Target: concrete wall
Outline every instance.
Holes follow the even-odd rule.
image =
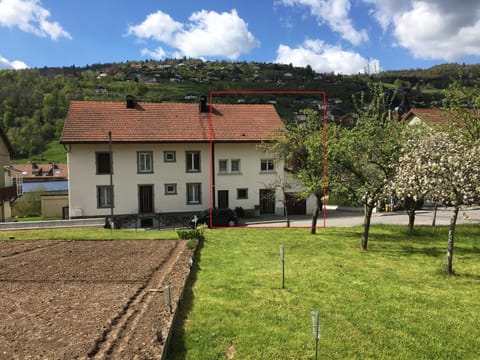
[[[42,217],[62,217],[63,213],[63,207],[68,207],[68,195],[41,195],[41,209]]]

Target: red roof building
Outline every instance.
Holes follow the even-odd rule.
[[[95,102],[73,101],[70,105],[60,142],[67,144],[78,143],[95,143],[108,141],[108,134],[111,130],[113,142],[210,142],[210,120],[212,120],[212,136],[215,141],[240,142],[246,142],[268,140],[277,134],[283,123],[273,105],[265,104],[256,105],[242,104],[216,104],[212,107],[210,116],[210,107],[204,103],[204,111],[199,111],[199,105],[192,103],[138,103],[134,102],[129,106],[121,102]]]
[[[75,101],[71,102],[60,141],[66,146],[68,162],[69,217],[111,216],[112,212],[125,217],[140,216],[140,220],[134,218],[137,224],[148,223],[159,227],[165,214],[185,214],[198,212],[210,207],[223,208],[240,207],[270,214],[283,214],[283,205],[278,183],[283,177],[283,160],[275,159],[257,147],[260,142],[272,140],[280,134],[283,124],[273,104],[214,104],[210,108],[204,96],[199,104],[191,103],[144,103],[128,98],[126,102],[93,102]]]

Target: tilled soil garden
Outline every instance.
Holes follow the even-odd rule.
[[[160,359],[163,351],[174,313],[189,273],[193,251],[187,248],[185,241],[139,240],[119,241],[12,241],[0,241],[0,359]],[[170,286],[172,302],[172,307],[167,306],[164,291],[165,284]]]

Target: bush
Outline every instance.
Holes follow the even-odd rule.
[[[244,217],[245,215],[245,210],[241,207],[236,207],[234,210],[238,217]]]
[[[26,193],[24,193],[22,197],[13,203],[12,210],[12,217],[21,217],[19,218],[28,217],[36,217],[41,216],[41,201],[40,197],[44,192],[43,188],[38,190]]]
[[[244,210],[244,216],[242,217],[247,218],[253,218],[257,216],[257,214],[256,210],[252,209],[246,209],[248,210]]]
[[[177,230],[177,234],[179,239],[186,240],[193,240],[191,239],[199,240],[203,240],[204,238],[204,229],[206,229],[202,226],[199,226],[195,229],[181,230]]]

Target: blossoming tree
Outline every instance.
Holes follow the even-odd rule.
[[[446,271],[448,275],[453,274],[453,257],[455,228],[458,214],[461,206],[473,204],[479,200],[478,195],[480,191],[480,146],[469,141],[461,132],[454,134],[438,131],[432,131],[419,138],[408,140],[402,150],[395,176],[390,186],[399,198],[408,197],[415,199],[425,197],[433,201],[437,201],[453,207],[453,213],[450,223],[448,237]]]

